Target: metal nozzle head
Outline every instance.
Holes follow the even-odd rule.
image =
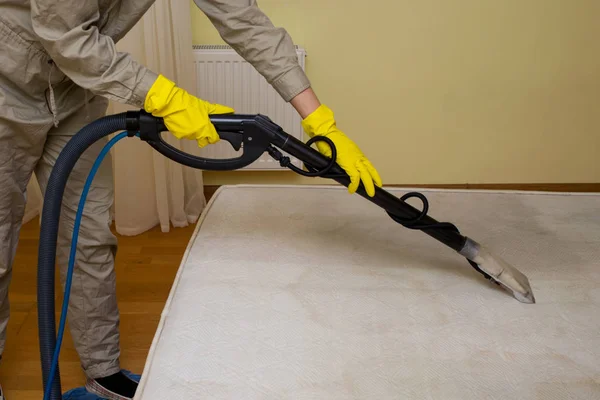
[[[500,258],[491,254],[488,250],[471,239],[467,238],[467,242],[459,253],[478,265],[479,269],[488,275],[502,287],[510,293],[520,302],[531,304],[535,303],[535,299],[528,278],[518,270]]]
[[[521,276],[514,280],[518,284],[508,287],[504,282],[499,279],[492,277],[496,282],[515,297],[519,301],[523,303],[532,304],[536,302],[527,277],[515,269],[516,273],[520,274]],[[515,289],[518,285],[519,289]]]

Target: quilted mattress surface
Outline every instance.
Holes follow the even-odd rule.
[[[538,303],[522,304],[477,273],[459,254],[422,232],[409,230],[392,221],[380,208],[340,186],[222,186],[209,203],[188,246],[149,353],[136,400],[195,399],[479,399],[600,399],[600,196],[596,194],[446,190],[418,190],[430,200],[430,216],[456,224],[463,234],[481,243],[527,275]],[[407,189],[388,189],[399,197]]]

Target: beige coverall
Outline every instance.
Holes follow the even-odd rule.
[[[144,97],[158,75],[138,63],[127,54],[116,52],[115,45],[138,21],[153,4],[152,0],[0,0],[0,355],[4,349],[9,310],[8,292],[13,261],[26,202],[26,187],[34,170],[43,193],[55,160],[70,137],[86,124],[104,115],[109,99],[143,108]],[[110,230],[113,189],[111,160],[107,159],[96,177],[88,198],[82,222],[68,318],[73,338],[84,370],[90,379],[107,376],[119,371],[119,316],[115,291],[114,261],[117,242]],[[300,67],[292,41],[285,30],[275,27],[258,8],[255,0],[194,0],[198,7],[208,16],[223,38],[262,74],[287,101],[311,85]],[[85,153],[72,174],[64,196],[57,251],[63,285],[73,224],[82,187],[90,169],[104,142],[99,142]]]

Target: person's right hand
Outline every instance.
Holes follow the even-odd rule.
[[[333,112],[326,106],[321,104],[318,108],[306,117],[302,122],[305,131],[311,137],[319,135],[327,137],[334,143],[337,151],[337,157],[336,161],[341,168],[345,170],[349,177],[351,182],[348,188],[349,193],[355,193],[361,181],[369,197],[375,196],[375,186],[382,188],[382,181],[380,175],[356,144],[337,128]],[[317,147],[321,153],[327,157],[331,157],[332,154],[330,146],[322,141],[318,141]]]
[[[234,109],[229,107],[204,101],[188,93],[160,74],[147,94],[144,105],[145,111],[157,117],[162,117],[167,128],[178,139],[184,139],[196,140],[200,148],[210,144],[214,144],[220,140],[218,133],[209,118],[210,114],[222,114],[233,113]]]

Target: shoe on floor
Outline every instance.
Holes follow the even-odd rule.
[[[0,386],[0,400],[6,400],[6,397],[5,399],[4,395],[1,385]]]
[[[98,396],[103,399],[112,400],[132,400],[135,394],[135,390],[137,389],[138,381],[133,379],[131,375],[122,371],[109,377],[100,379],[87,379],[85,389],[90,393]]]

